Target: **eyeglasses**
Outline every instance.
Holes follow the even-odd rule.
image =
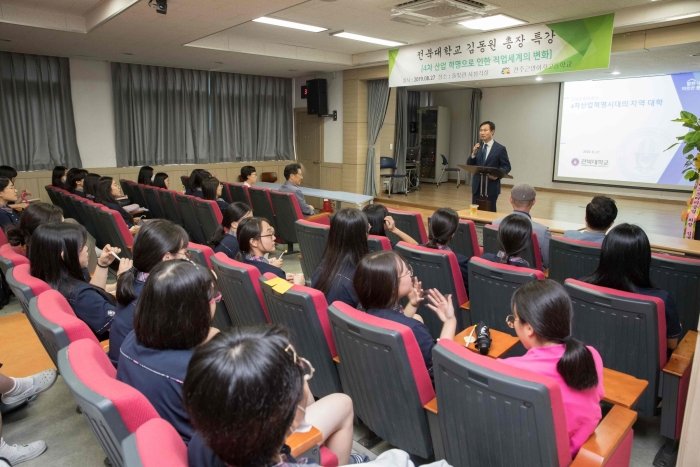
[[[261,235],[259,236],[261,239],[265,237],[275,237],[275,233],[273,229],[272,233],[265,235]]]
[[[209,301],[209,304],[217,303],[221,301],[222,297],[222,295],[220,292],[217,296]]]
[[[309,361],[302,357],[298,356],[293,346],[290,344],[285,348],[285,352],[286,352],[293,356],[294,363],[299,366],[302,370],[303,377],[305,381],[309,381],[313,376],[315,370]]]
[[[519,319],[515,317],[515,316],[511,314],[506,317],[506,321],[507,325],[511,328],[514,328],[515,321],[519,321]]]
[[[413,277],[413,272],[412,267],[410,264],[406,264],[407,271],[398,278],[401,278],[407,275],[411,277]]]

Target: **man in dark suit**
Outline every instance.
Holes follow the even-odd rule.
[[[468,156],[467,165],[483,166],[496,168],[506,173],[510,173],[511,167],[506,148],[492,139],[495,132],[495,123],[487,121],[480,125],[480,136],[481,142],[476,144],[470,157]],[[490,180],[487,185],[487,196],[490,203],[490,210],[496,213],[496,202],[501,190],[501,184],[499,178],[489,175]],[[474,175],[472,182],[472,204],[476,204],[480,194],[480,188],[481,175]]]

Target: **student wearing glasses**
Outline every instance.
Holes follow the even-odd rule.
[[[154,219],[143,226],[136,235],[133,244],[133,267],[118,276],[116,292],[117,305],[116,314],[110,330],[110,345],[108,355],[113,364],[117,367],[122,343],[126,337],[134,328],[134,315],[137,301],[143,290],[145,283],[153,268],[161,262],[179,259],[189,259],[187,248],[189,241],[188,235],[182,227],[164,219]]]
[[[514,329],[521,342],[528,352],[523,356],[503,359],[504,363],[541,374],[555,380],[560,388],[563,401],[568,433],[571,456],[575,457],[583,444],[595,430],[602,417],[600,402],[604,394],[603,381],[603,364],[600,355],[593,347],[585,346],[571,335],[573,312],[571,300],[564,288],[552,279],[525,284],[515,291],[511,300],[511,314],[506,319],[507,324]]]
[[[354,276],[354,288],[360,303],[360,307],[372,316],[397,322],[411,328],[421,352],[427,369],[432,378],[433,369],[432,356],[433,340],[421,317],[416,312],[420,302],[424,300],[424,293],[421,282],[414,276],[411,268],[400,255],[392,251],[382,251],[369,254],[360,260]],[[436,289],[427,290],[428,306],[444,324],[439,338],[454,339],[457,323],[450,295],[444,296]],[[404,309],[399,302],[405,297],[408,297],[408,304]]]
[[[289,339],[288,330],[277,324],[263,326],[235,327],[219,334],[196,350],[190,362],[184,384],[184,403],[196,432],[188,448],[188,462],[190,466],[205,467],[250,466],[275,466],[302,463],[306,464],[305,460],[294,460],[284,441],[297,430],[312,425],[321,431],[324,445],[338,457],[338,466],[367,461],[365,456],[351,453],[353,426],[352,400],[346,394],[331,394],[315,402],[306,383],[313,377],[314,369],[310,363],[297,354]]]
[[[187,371],[187,367],[196,347],[211,339],[218,331],[210,326],[217,304],[221,299],[213,274],[210,270],[186,260],[162,261],[152,269],[137,303],[134,318],[134,330],[128,334],[121,346],[118,364],[117,379],[139,390],[151,403],[161,417],[173,425],[185,443],[189,443],[193,431],[182,403],[182,385]]]
[[[281,278],[298,285],[305,285],[304,274],[287,274],[281,267],[283,263],[282,257],[269,259],[264,256],[275,252],[275,233],[273,228],[264,218],[256,217],[249,217],[241,220],[238,225],[237,231],[237,235],[240,251],[238,255],[238,260],[254,266],[263,274],[270,272]]]

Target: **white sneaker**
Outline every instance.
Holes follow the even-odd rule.
[[[11,466],[7,460],[8,459],[2,458],[0,456],[0,467],[11,467]]]
[[[5,448],[0,455],[8,461],[12,466],[38,457],[46,451],[47,447],[44,441],[38,441],[25,445],[5,445]]]
[[[57,379],[57,374],[56,370],[51,369],[31,376],[32,380],[32,384],[30,388],[19,394],[11,396],[3,395],[1,399],[4,404],[10,405],[28,398],[43,392],[51,388]]]

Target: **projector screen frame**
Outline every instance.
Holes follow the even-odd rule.
[[[567,82],[559,82],[559,96],[557,114],[557,126],[555,139],[554,160],[552,175],[552,183],[563,183],[579,185],[596,186],[615,188],[619,188],[677,193],[688,193],[692,194],[694,186],[687,186],[646,183],[642,182],[630,182],[614,181],[600,182],[590,179],[581,178],[561,177],[557,176],[559,164],[560,141],[561,135],[564,92],[564,88]],[[658,76],[667,76],[671,74],[656,74],[621,78],[615,78],[591,80],[580,80],[583,81],[604,81],[616,79],[644,78]],[[678,131],[683,131],[680,127]]]

